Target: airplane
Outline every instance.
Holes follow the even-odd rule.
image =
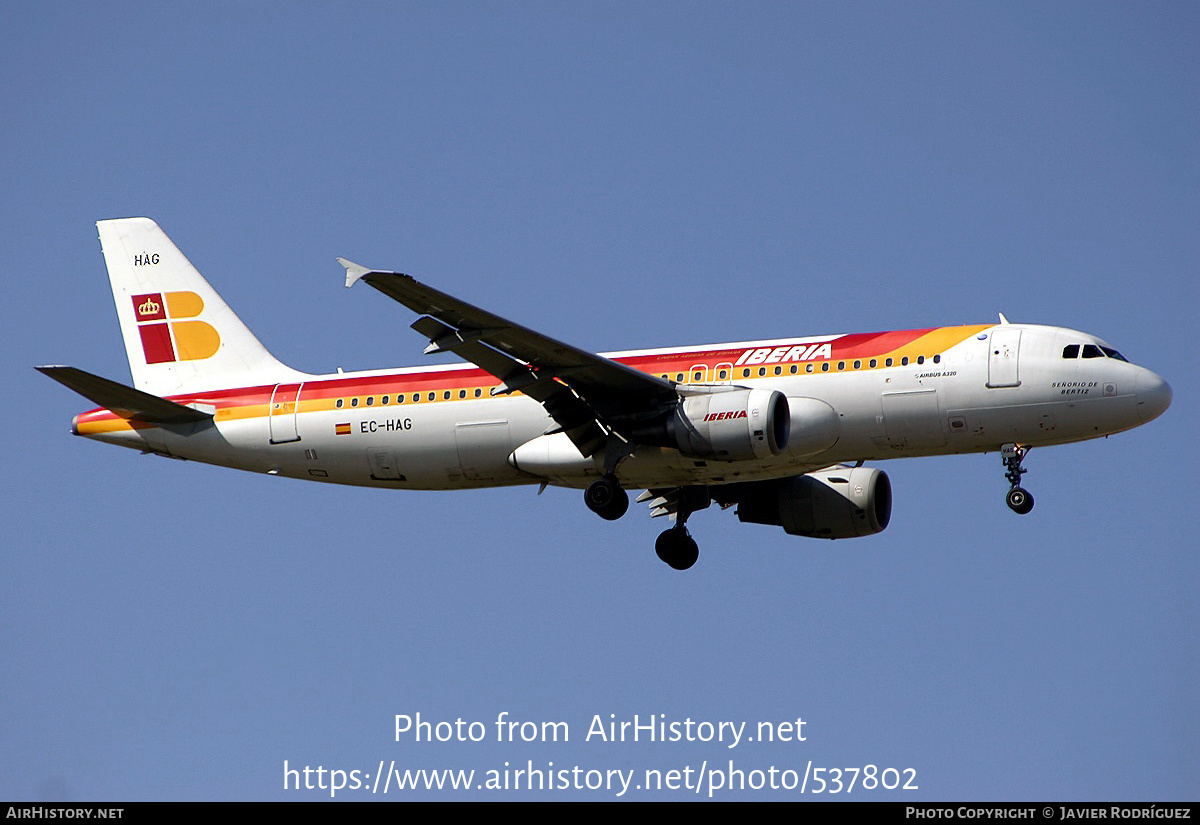
[[[1092,335],[1065,328],[1007,322],[874,333],[829,335],[593,354],[514,323],[397,272],[369,269],[342,258],[347,288],[363,281],[419,315],[411,327],[430,341],[424,353],[454,353],[467,363],[316,375],[295,371],[274,358],[152,219],[125,217],[96,223],[133,379],[132,387],[66,365],[36,368],[99,406],[73,418],[72,434],[161,456],[320,482],[400,489],[444,490],[533,484],[583,488],[585,505],[603,519],[618,520],[629,508],[628,490],[645,490],[636,500],[674,523],[656,539],[656,555],[673,569],[689,569],[700,554],[685,522],[714,502],[746,522],[778,526],[790,535],[834,539],[879,534],[891,518],[892,489],[886,473],[864,462],[895,458],[999,451],[1009,486],[1005,502],[1018,515],[1031,512],[1034,497],[1020,484],[1029,449],[1097,438],[1143,425],[1165,412],[1173,397],[1168,383]]]

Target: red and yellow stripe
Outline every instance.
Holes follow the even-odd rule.
[[[799,339],[788,341],[754,342],[705,350],[636,352],[615,356],[614,360],[644,372],[673,378],[681,373],[686,381],[690,370],[703,368],[710,377],[717,367],[729,368],[751,350],[789,346],[789,350],[812,349],[799,344],[829,344],[831,356],[816,359],[824,362],[857,361],[866,366],[874,358],[879,366],[857,369],[883,369],[888,358],[898,365],[903,358],[934,357],[987,329],[992,325],[973,325]],[[374,376],[319,377],[304,382],[294,410],[298,413],[333,411],[392,409],[399,394],[406,398],[402,406],[459,400],[472,400],[476,389],[486,398],[499,381],[478,367],[457,367],[431,368]],[[169,399],[181,404],[198,403],[216,408],[215,420],[219,422],[265,417],[270,414],[275,384],[174,396]],[[76,417],[75,429],[79,435],[95,435],[125,430],[150,428],[152,424],[126,419],[106,409],[96,409]],[[771,361],[770,366],[800,363],[795,359]],[[759,364],[752,365],[751,377],[757,377]],[[736,380],[742,377],[739,369],[729,378]],[[432,402],[427,396],[430,392],[436,393]],[[419,394],[420,401],[413,401],[413,394]],[[385,395],[390,403],[381,403]],[[458,397],[466,390],[465,399]]]

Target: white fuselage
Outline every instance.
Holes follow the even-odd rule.
[[[942,351],[885,366],[882,359],[838,357],[836,336],[689,348],[698,352],[771,351],[778,358],[742,356],[743,363],[699,359],[684,374],[663,373],[682,393],[726,385],[777,390],[788,398],[793,411],[790,447],[769,459],[732,461],[694,458],[668,447],[639,447],[618,464],[616,474],[624,487],[641,488],[721,484],[792,476],[841,462],[998,450],[1005,442],[1031,447],[1080,441],[1130,429],[1159,415],[1170,402],[1170,389],[1157,374],[1118,357],[1064,357],[1066,347],[1103,344],[1091,335],[1063,328],[1006,324],[972,328],[966,337]],[[75,432],[99,440],[191,460],[309,480],[406,489],[452,489],[546,482],[581,488],[603,473],[603,457],[583,458],[539,403],[518,393],[493,397],[488,392],[497,382],[468,364],[314,376],[272,386],[192,392],[172,400],[217,412],[210,424],[121,426],[103,409],[78,416]],[[818,357],[779,366],[783,346],[830,340],[836,345]],[[653,350],[609,355],[615,361],[688,360],[687,350]],[[807,411],[831,409],[819,437],[805,438]]]

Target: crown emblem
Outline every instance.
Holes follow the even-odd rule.
[[[138,311],[139,315],[157,315],[161,309],[161,305],[152,298],[148,298],[147,300],[138,306]]]

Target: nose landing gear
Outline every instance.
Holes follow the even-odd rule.
[[[1006,470],[1005,477],[1010,483],[1010,489],[1006,495],[1006,504],[1011,510],[1022,515],[1027,514],[1034,508],[1034,498],[1029,492],[1020,486],[1021,476],[1028,471],[1021,466],[1023,459],[1030,449],[1013,443],[1007,443],[1002,446],[1001,451],[1002,460]]]

